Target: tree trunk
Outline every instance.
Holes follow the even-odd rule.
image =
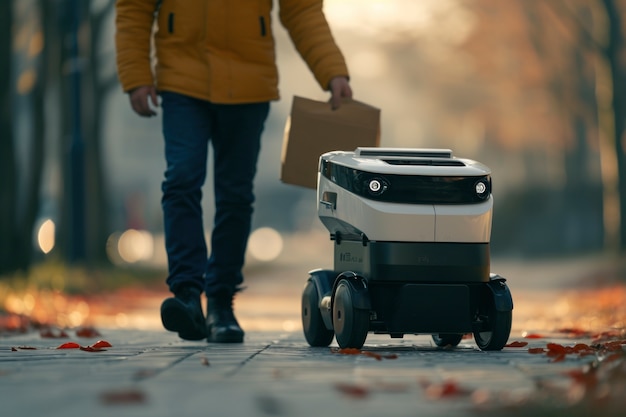
[[[101,263],[107,261],[106,252],[106,241],[110,233],[109,216],[107,193],[102,157],[102,132],[105,118],[104,109],[104,104],[111,91],[117,84],[116,73],[103,74],[103,69],[107,67],[100,52],[101,38],[106,34],[104,25],[110,13],[114,12],[115,0],[109,0],[107,4],[96,12],[92,12],[89,18],[89,30],[88,59],[90,71],[86,71],[85,82],[85,107],[84,118],[86,150],[86,165],[87,197],[86,201],[87,215],[87,258],[90,263]]]
[[[12,70],[12,40],[13,4],[11,0],[0,1],[0,58],[0,108],[0,175],[2,185],[0,189],[0,244],[0,273],[8,272],[15,269],[14,245],[16,234],[14,222],[16,211],[16,165],[13,132],[13,114],[12,109],[13,85],[11,81]]]
[[[620,208],[620,251],[626,250],[626,157],[624,153],[623,137],[626,129],[626,66],[621,57],[624,53],[624,42],[621,23],[620,11],[617,7],[614,0],[603,0],[607,14],[609,39],[606,52],[612,80],[613,133],[618,169],[618,184]]]

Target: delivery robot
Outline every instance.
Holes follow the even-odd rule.
[[[351,152],[335,151],[320,156],[317,189],[319,219],[330,232],[330,238],[334,243],[334,270],[320,269],[311,271],[302,294],[302,323],[305,337],[310,346],[328,346],[335,337],[340,348],[362,348],[369,332],[400,338],[408,334],[430,334],[437,346],[457,346],[465,334],[472,334],[480,350],[501,350],[509,338],[512,320],[513,300],[505,279],[490,272],[490,240],[493,203],[490,168],[476,161],[454,157],[449,149],[363,148]]]

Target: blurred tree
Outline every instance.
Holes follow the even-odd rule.
[[[626,12],[626,4],[622,1],[619,9],[615,0],[602,0],[606,12],[608,24],[608,41],[604,51],[608,61],[612,83],[612,90],[613,130],[613,139],[617,158],[618,172],[618,184],[620,207],[620,251],[626,251],[626,158],[624,144],[626,129],[626,41],[623,29],[624,16]]]
[[[588,55],[595,55],[596,59],[589,60],[595,63],[596,79],[594,93],[598,92],[599,101],[596,106],[600,127],[600,135],[604,136],[613,149],[605,151],[603,156],[604,174],[605,227],[607,234],[607,244],[620,251],[626,251],[626,158],[624,144],[626,129],[626,39],[622,27],[626,14],[626,6],[624,2],[619,3],[614,0],[581,0],[567,2],[561,1],[555,2],[543,2],[545,7],[551,10],[556,18],[562,20],[562,27],[571,35],[570,40],[575,47]],[[601,16],[591,20],[592,12],[597,10]]]
[[[81,134],[84,148],[78,150],[84,159],[84,178],[77,179],[72,171],[72,156],[69,151],[63,155],[63,168],[66,188],[61,203],[60,250],[69,261],[91,264],[106,262],[106,241],[110,233],[108,202],[101,147],[103,125],[105,118],[104,105],[117,81],[115,72],[108,64],[113,58],[102,54],[102,37],[107,36],[106,23],[112,16],[115,0],[96,1],[98,0],[81,1],[79,10],[73,10],[73,0],[63,0],[65,7],[61,27],[63,31],[61,35],[66,46],[72,43],[72,25],[67,22],[75,16],[71,14],[78,12],[78,48],[79,54],[77,62],[67,47],[62,50],[61,60],[63,64],[61,106],[63,110],[62,139],[64,149],[71,149],[73,134]],[[72,208],[78,204],[84,204],[84,231],[72,230],[80,225],[73,216]],[[80,106],[80,120],[78,124],[73,123],[71,95],[76,87]],[[84,202],[72,201],[77,197],[68,191],[75,180],[82,180],[80,186],[84,187]],[[85,247],[77,254],[71,247],[76,232],[83,232]],[[80,84],[72,86],[71,76],[78,76]],[[76,126],[80,128],[81,132],[71,132]]]
[[[17,43],[13,32],[16,28],[12,1],[0,1],[0,56],[7,58],[0,60],[0,131],[3,135],[0,144],[0,176],[3,180],[0,189],[0,256],[0,273],[29,268],[33,258],[33,229],[41,208],[41,183],[46,153],[61,160],[63,185],[59,188],[60,214],[56,252],[64,259],[91,264],[106,262],[106,241],[109,235],[107,198],[102,161],[101,143],[104,114],[103,108],[109,92],[116,84],[115,72],[108,63],[112,58],[102,55],[102,37],[107,36],[106,23],[112,16],[115,0],[80,2],[80,60],[71,60],[71,45],[72,27],[68,19],[75,10],[76,2],[71,0],[34,0],[19,4],[29,25],[20,22],[20,39]],[[86,218],[81,231],[86,238],[78,256],[72,256],[70,249],[73,237],[73,205],[71,188],[77,174],[72,171],[71,148],[73,121],[74,115],[80,115],[81,134],[85,139],[85,146],[77,155],[86,168],[78,180],[82,183]],[[15,144],[14,112],[16,92],[25,98],[30,128],[23,130],[31,135],[20,139],[27,149],[23,162],[18,156]],[[73,71],[80,71],[81,75],[79,88],[75,90],[82,102],[79,111],[71,107]],[[57,136],[61,138],[60,149],[45,145],[54,143]],[[16,55],[20,58],[19,74],[14,74]],[[33,26],[33,30],[24,30],[23,26]],[[60,119],[60,123],[50,123],[52,119]]]
[[[103,165],[102,142],[106,118],[105,105],[113,90],[118,87],[118,82],[113,52],[103,50],[104,39],[110,36],[108,29],[112,20],[114,13],[115,0],[91,1],[98,6],[92,5],[89,17],[88,55],[89,69],[85,75],[85,101],[88,105],[84,117],[85,130],[87,141],[86,153],[87,167],[86,175],[87,199],[87,258],[93,262],[103,262],[107,261],[106,252],[106,242],[111,232],[109,220],[110,211],[106,175]]]
[[[608,51],[619,57],[624,34],[620,32],[626,3],[613,0],[520,0],[503,2],[499,0],[466,0],[455,5],[457,31],[441,32],[437,29],[422,33],[409,32],[385,45],[390,61],[399,64],[390,67],[390,77],[398,77],[405,88],[402,94],[411,97],[427,97],[428,104],[417,126],[425,131],[432,144],[448,146],[471,157],[486,161],[495,160],[497,204],[494,229],[495,248],[507,246],[514,251],[544,255],[601,249],[606,242],[605,232],[619,234],[617,223],[611,223],[612,217],[602,188],[613,187],[606,176],[607,154],[601,131],[616,133],[608,159],[618,160],[624,149],[618,149],[624,118],[619,99],[626,91],[613,70],[611,77],[601,77],[604,72],[600,60],[608,67]],[[619,102],[609,103],[610,117],[603,116],[604,100],[596,94],[608,79],[612,93],[605,95]],[[599,129],[607,121],[622,120],[622,126]],[[602,47],[597,33],[605,30],[606,44],[614,47]],[[436,17],[437,23],[446,21],[446,15]],[[619,198],[625,199],[626,191],[619,193]],[[602,22],[598,21],[597,14],[603,14]],[[423,104],[414,99],[415,107]]]
[[[16,172],[15,149],[13,139],[13,117],[12,104],[13,86],[12,79],[13,5],[13,1],[1,1],[0,6],[0,58],[0,108],[0,178],[2,178],[0,190],[0,241],[0,273],[10,271],[17,267],[15,245],[14,246],[17,231],[14,223],[16,212]]]

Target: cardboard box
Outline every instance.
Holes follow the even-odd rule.
[[[317,101],[300,97],[294,96],[290,115],[286,123],[281,160],[281,182],[315,189],[317,185],[317,178],[319,158],[323,153],[334,151],[352,151],[359,147],[377,147],[380,143],[380,109],[355,100],[345,100],[339,109],[332,111],[330,103]]]

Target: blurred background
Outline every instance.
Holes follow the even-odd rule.
[[[325,0],[325,12],[336,39],[348,62],[355,98],[382,109],[381,147],[440,147],[452,149],[456,156],[476,159],[492,168],[495,200],[491,256],[523,258],[571,257],[592,253],[623,253],[626,246],[626,162],[624,157],[626,105],[626,2],[621,0]],[[82,267],[148,268],[163,271],[166,265],[163,245],[160,191],[164,168],[160,116],[146,120],[134,115],[116,77],[114,42],[115,0],[1,0],[0,13],[0,275],[8,276],[52,260]],[[315,191],[280,183],[279,176],[283,133],[293,95],[328,100],[294,49],[275,13],[273,29],[277,44],[282,100],[273,104],[264,135],[256,185],[257,201],[248,257],[251,264],[270,264],[281,257],[294,235],[304,254],[331,254],[326,232],[316,216]],[[204,194],[206,229],[209,234],[214,212],[210,180]]]

